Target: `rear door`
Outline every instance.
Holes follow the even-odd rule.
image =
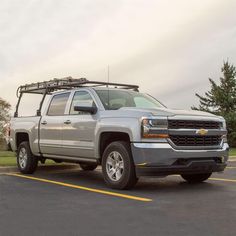
[[[40,124],[40,151],[44,154],[61,155],[62,147],[62,128],[64,123],[63,123],[65,119],[65,112],[66,106],[70,95],[70,91],[65,93],[57,94],[53,96],[50,103],[47,111],[45,115],[43,115]]]
[[[92,115],[87,112],[82,112],[74,111],[74,106],[86,103],[87,104],[92,104],[96,107],[95,101],[91,94],[85,90],[81,90],[79,91],[75,91],[73,95],[72,101],[68,109],[68,114],[64,117],[62,137],[62,144],[63,148],[61,153],[67,156],[76,157],[95,158],[95,146],[94,142],[95,138],[95,130],[97,119],[97,114]]]

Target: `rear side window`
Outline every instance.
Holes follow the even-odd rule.
[[[56,95],[52,98],[48,111],[47,115],[48,114],[50,116],[57,116],[64,115],[65,110],[66,106],[70,93],[64,93],[62,94]]]

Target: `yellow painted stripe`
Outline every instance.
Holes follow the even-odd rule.
[[[209,180],[217,181],[230,182],[236,183],[236,180],[230,179],[216,178],[209,178]],[[180,177],[180,175],[172,175],[170,176]]]
[[[209,178],[209,180],[220,181],[227,182],[231,182],[236,183],[236,180],[229,179],[215,178]]]
[[[141,164],[136,164],[136,166],[144,166],[148,164],[146,163],[139,163]]]
[[[123,198],[140,201],[147,202],[153,201],[151,200],[153,199],[139,197],[120,193],[108,191],[92,188],[71,184],[55,181],[50,180],[46,179],[29,176],[18,174],[12,173],[8,173],[10,174],[6,174],[6,175],[19,177],[38,181],[43,182],[54,184],[62,186],[67,187],[78,189],[88,191],[102,194],[109,195],[117,197]]]
[[[236,167],[226,167],[226,169],[236,169]]]
[[[228,162],[236,162],[236,159],[229,159]]]

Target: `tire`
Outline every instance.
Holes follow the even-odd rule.
[[[19,146],[17,152],[17,163],[19,171],[24,174],[30,174],[34,173],[37,167],[38,163],[38,158],[32,154],[30,147],[29,142],[22,142]]]
[[[87,171],[92,171],[96,169],[97,168],[97,164],[87,164],[81,163],[80,166],[82,170]]]
[[[191,184],[204,182],[206,180],[210,177],[212,173],[205,173],[201,174],[184,174],[180,176],[189,183]]]
[[[102,159],[102,167],[103,177],[106,184],[110,187],[114,189],[130,189],[137,183],[138,179],[135,172],[135,168],[129,144],[125,142],[121,141],[116,141],[108,145],[103,154]]]

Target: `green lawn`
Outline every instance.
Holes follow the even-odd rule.
[[[230,156],[235,156],[236,158],[236,148],[232,148],[231,150],[230,148]]]
[[[13,152],[5,151],[0,151],[0,166],[15,166],[16,164],[16,159]]]
[[[15,154],[14,152],[4,151],[0,151],[0,166],[16,166],[16,159]],[[51,160],[47,160],[45,164],[49,165],[56,164],[55,162]]]

